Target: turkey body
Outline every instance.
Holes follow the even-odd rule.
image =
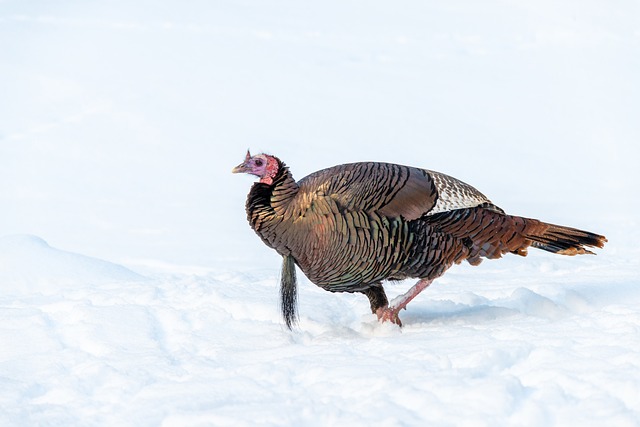
[[[388,302],[382,286],[382,281],[415,278],[432,280],[440,276],[450,267],[465,260],[476,266],[484,258],[495,259],[506,253],[525,255],[529,246],[567,255],[590,253],[585,246],[601,247],[607,239],[594,233],[545,223],[537,220],[508,215],[475,188],[447,175],[424,169],[388,163],[366,162],[340,165],[316,172],[296,182],[285,164],[275,157],[266,154],[251,157],[248,153],[245,162],[233,170],[257,174],[263,179],[252,186],[247,199],[246,210],[250,225],[266,244],[284,257],[285,261],[290,257],[311,282],[331,292],[361,292],[368,296],[374,313],[387,306]],[[272,165],[267,172],[242,170],[241,166],[259,158]]]

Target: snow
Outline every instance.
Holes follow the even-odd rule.
[[[63,288],[72,289],[83,283],[96,283],[133,280],[140,280],[144,277],[119,265],[86,256],[65,252],[51,248],[44,240],[35,236],[22,235],[0,236],[0,280],[3,284],[3,292],[21,293],[26,295],[38,292],[54,294],[59,292]],[[57,286],[50,286],[53,281]]]
[[[636,2],[506,1],[470,2],[253,1],[59,2],[6,0],[0,3],[0,320],[0,425],[128,426],[287,425],[471,426],[640,425],[640,251],[638,247],[640,104],[640,11]],[[326,293],[300,275],[300,324],[293,332],[284,327],[278,311],[279,256],[264,246],[246,224],[244,201],[252,179],[229,174],[249,149],[279,155],[298,177],[334,164],[366,160],[390,161],[437,170],[468,182],[508,212],[603,233],[610,241],[596,256],[563,257],[532,250],[526,259],[514,256],[476,266],[453,267],[400,313],[405,327],[377,323],[362,295]],[[386,286],[390,299],[411,287],[412,281]]]

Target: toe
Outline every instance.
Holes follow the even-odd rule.
[[[376,314],[380,322],[384,322],[388,321],[392,323],[399,325],[397,326],[402,326],[401,322],[398,315],[398,310],[391,309],[387,307],[377,309]]]

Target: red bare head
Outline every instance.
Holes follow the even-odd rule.
[[[280,166],[280,163],[276,157],[262,153],[252,157],[248,149],[244,162],[232,169],[232,173],[246,173],[254,175],[260,178],[260,182],[270,185],[273,183],[273,179],[276,175]]]

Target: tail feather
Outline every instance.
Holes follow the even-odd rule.
[[[602,248],[607,241],[606,237],[590,232],[573,228],[551,224],[544,224],[548,226],[543,232],[534,234],[526,235],[526,237],[532,241],[531,246],[554,253],[571,256],[582,254],[595,254],[586,247]]]
[[[473,265],[479,264],[483,258],[496,259],[509,252],[526,257],[528,246],[563,255],[594,254],[588,248],[602,248],[607,240],[604,236],[573,228],[546,223],[539,220],[524,217],[508,215],[499,210],[482,206],[474,208],[454,210],[435,214],[425,219],[431,225],[439,231],[445,232],[461,240],[467,248],[466,260]]]

